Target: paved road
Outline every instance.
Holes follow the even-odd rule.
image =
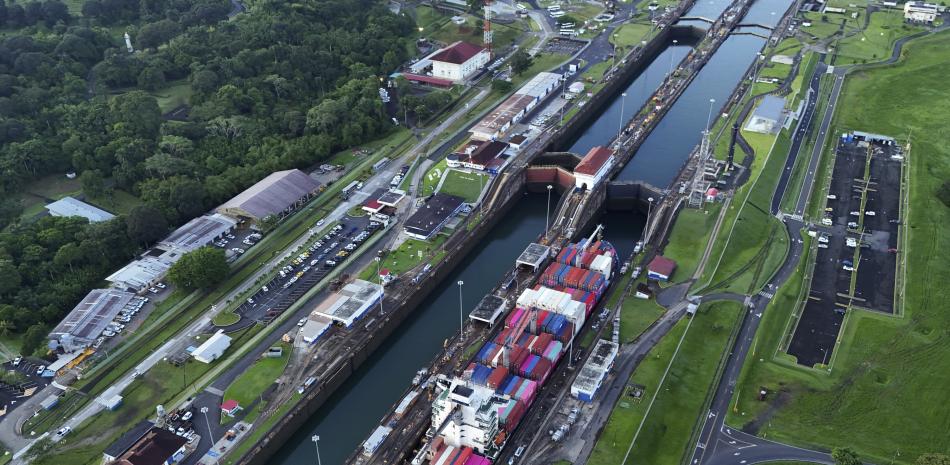
[[[821,76],[827,68],[824,64],[825,55],[823,54],[810,79],[806,99],[805,109],[799,119],[796,131],[793,135],[788,157],[771,202],[770,212],[774,215],[778,213],[796,161],[803,145],[811,136],[811,124],[819,94]]]
[[[846,69],[838,68],[834,68],[834,82],[826,111],[818,129],[819,133],[811,154],[811,158],[807,170],[795,209],[794,214],[797,218],[803,218],[809,200],[811,195],[815,175],[821,158],[820,155],[823,148],[829,135],[828,132],[844,80]]]

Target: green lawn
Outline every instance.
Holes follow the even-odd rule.
[[[807,12],[804,15],[807,20],[811,22],[811,26],[801,28],[802,32],[812,35],[820,39],[829,37],[840,30],[840,23],[823,22],[821,19],[821,14],[814,12]]]
[[[626,463],[647,463],[653,465],[676,465],[682,463],[684,454],[690,448],[693,430],[707,403],[707,392],[715,380],[723,354],[742,308],[740,304],[733,302],[719,302],[703,306],[693,319],[672,366],[670,360],[689,322],[687,319],[681,320],[638,366],[629,382],[645,386],[643,401],[635,402],[630,396],[623,396],[618,402],[588,461],[588,465],[622,465],[624,456],[654,394],[662,388],[634,444]],[[669,365],[669,372],[662,386],[657,386]]]
[[[913,147],[909,157],[910,169],[907,270],[904,317],[897,319],[863,311],[851,312],[837,351],[834,368],[830,375],[789,367],[767,356],[775,351],[775,339],[760,338],[759,356],[747,359],[743,384],[780,387],[784,393],[780,402],[767,405],[750,401],[740,393],[739,406],[747,414],[733,419],[736,427],[761,415],[759,435],[804,446],[828,448],[846,446],[855,449],[866,462],[912,464],[920,454],[950,451],[950,404],[939,399],[946,399],[945,386],[950,385],[950,370],[945,370],[950,354],[950,345],[945,328],[950,327],[950,315],[945,310],[950,291],[944,284],[950,279],[950,236],[945,232],[950,220],[950,209],[935,197],[938,187],[950,177],[950,150],[941,134],[950,123],[950,62],[946,58],[946,32],[909,43],[903,61],[896,66],[882,67],[854,74],[846,82],[833,125],[898,136],[912,133]],[[775,316],[781,320],[784,300],[777,299],[769,311],[779,310]],[[914,93],[893,92],[897,87],[915,89]]]
[[[476,172],[468,172],[452,169],[450,169],[446,175],[446,177],[439,192],[444,194],[460,196],[467,202],[471,203],[477,200],[482,190],[490,181],[488,174]]]
[[[721,229],[711,258],[713,266],[707,267],[702,276],[712,276],[709,282],[712,289],[748,294],[753,293],[766,281],[780,264],[789,243],[783,224],[769,213],[772,195],[782,171],[789,149],[790,139],[786,131],[782,131],[769,154],[769,146],[775,136],[752,133],[744,133],[757,154],[754,161],[752,178],[737,193]]]
[[[621,343],[627,343],[631,342],[635,339],[661,316],[666,311],[652,299],[640,299],[631,294],[624,299],[621,309],[620,336]]]
[[[867,29],[863,31],[839,41],[837,50],[838,56],[835,64],[865,63],[884,60],[891,55],[893,44],[898,38],[921,31],[921,27],[905,24],[903,20],[903,13],[896,11],[878,11],[871,15],[869,24]]]
[[[610,38],[610,42],[616,46],[624,48],[639,46],[643,40],[649,40],[650,33],[653,29],[653,25],[648,21],[642,22],[639,21],[626,23],[622,25],[614,31]]]
[[[379,267],[381,269],[388,269],[392,274],[400,275],[416,266],[429,257],[441,258],[441,255],[433,255],[447,239],[446,235],[439,234],[429,242],[413,239],[408,239],[397,248],[386,255],[381,261]],[[377,282],[376,263],[372,263],[359,274],[361,279]],[[431,263],[437,260],[432,260]]]
[[[419,196],[427,196],[433,194],[440,180],[447,170],[447,162],[445,158],[442,158],[436,163],[430,166],[422,178],[420,187]]]
[[[722,204],[718,203],[707,204],[704,209],[683,208],[679,212],[670,235],[669,241],[663,252],[664,256],[678,262],[673,281],[684,282],[690,279],[695,271],[706,247],[710,235],[718,217]]]
[[[261,357],[229,385],[224,394],[223,398],[237,400],[242,407],[248,408],[253,402],[257,401],[260,395],[283,373],[291,354],[292,346],[287,343],[280,343],[276,345],[283,349],[282,357],[269,358]]]

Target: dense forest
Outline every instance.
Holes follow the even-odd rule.
[[[60,319],[88,289],[135,254],[140,245],[161,236],[154,228],[180,224],[221,202],[273,171],[315,164],[340,149],[376,139],[391,128],[378,95],[379,81],[408,57],[414,25],[409,17],[391,14],[380,2],[365,0],[326,0],[296,3],[282,0],[256,0],[245,5],[248,10],[228,19],[233,7],[228,0],[87,0],[75,15],[60,0],[26,1],[0,0],[0,229],[0,275],[0,331],[39,332]],[[38,222],[22,221],[18,194],[38,178],[77,172],[88,195],[119,188],[140,198],[146,205],[127,217],[92,225],[78,219],[46,218]],[[166,121],[152,92],[173,83],[190,87],[188,118],[184,121]],[[128,31],[136,51],[129,54],[121,36]],[[104,252],[97,244],[112,244]]]

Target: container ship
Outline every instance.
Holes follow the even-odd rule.
[[[618,254],[608,241],[595,240],[593,235],[576,243],[568,244],[543,271],[534,286],[523,291],[505,318],[503,328],[481,347],[462,374],[450,378],[443,376],[436,380],[434,398],[431,408],[431,424],[426,434],[428,442],[411,463],[418,465],[428,462],[433,465],[490,465],[497,457],[559,362],[569,350],[574,339],[608,288],[613,271],[618,267]]]

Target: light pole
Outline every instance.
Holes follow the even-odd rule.
[[[460,322],[460,340],[463,333],[464,326],[463,311],[463,306],[462,287],[465,283],[460,279],[457,283],[459,290],[459,308],[460,314],[459,312]]]
[[[707,136],[709,135],[711,120],[711,115],[713,107],[714,102],[715,104],[715,99],[710,98],[712,99],[709,100],[710,103],[707,117],[706,128],[706,132]]]
[[[383,306],[383,302],[385,295],[385,286],[382,281],[383,278],[380,274],[380,269],[381,257],[377,255],[374,259],[376,263],[377,267],[377,275],[382,292],[379,303],[380,311],[380,315],[384,314]]]
[[[553,186],[549,184],[546,187],[548,195],[547,199],[546,220],[545,235],[546,235],[549,229],[549,214],[550,208],[551,192],[553,188]]]
[[[671,54],[670,55],[670,64],[669,68],[668,77],[670,79],[672,79],[672,75],[675,53],[675,48],[678,44],[678,40],[674,39],[672,42],[673,46],[670,50]]]
[[[317,459],[318,465],[322,465],[320,454],[319,445],[320,436],[318,435],[313,435],[311,438],[315,445],[317,454]]]
[[[644,232],[644,241],[649,240],[649,236],[650,218],[652,211],[652,203],[655,199],[651,196],[652,197],[648,197],[648,211],[645,231]]]
[[[628,93],[624,92],[621,95],[622,99],[621,100],[621,109],[619,121],[618,135],[617,138],[619,142],[621,136],[623,128],[625,99]]]
[[[209,435],[208,434],[208,438],[211,443],[210,449],[214,449],[214,441],[213,436],[207,414],[209,410],[206,406],[200,407],[200,411],[204,416]],[[215,458],[215,463],[218,463],[217,458]]]

